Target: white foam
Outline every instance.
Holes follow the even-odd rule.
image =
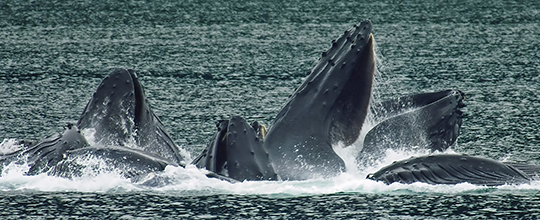
[[[365,178],[368,171],[343,173],[336,177],[329,179],[314,179],[302,181],[247,181],[236,183],[231,183],[217,179],[205,177],[206,172],[191,165],[186,168],[168,166],[163,172],[152,174],[167,179],[167,184],[156,187],[145,186],[131,181],[113,172],[104,172],[97,175],[90,175],[69,179],[42,174],[34,176],[24,176],[24,165],[20,165],[18,170],[14,167],[0,177],[0,191],[22,191],[26,190],[37,191],[66,191],[89,192],[119,192],[142,191],[152,191],[158,193],[189,195],[235,194],[244,195],[264,195],[276,197],[282,197],[341,193],[441,193],[450,194],[472,192],[493,188],[506,191],[535,190],[540,190],[540,182],[534,182],[530,184],[514,185],[506,185],[495,187],[478,186],[466,183],[453,185],[431,185],[423,183],[404,184],[396,183],[389,185],[371,180]],[[403,157],[404,155],[398,153],[389,155],[385,160],[389,160],[393,157]]]
[[[540,190],[540,182],[534,182],[530,184],[514,185],[506,185],[495,187],[478,186],[466,183],[453,185],[431,185],[423,183],[404,184],[396,183],[390,185],[366,179],[367,174],[374,172],[394,161],[427,154],[427,150],[388,150],[385,157],[376,164],[359,170],[355,163],[355,158],[360,148],[361,140],[352,146],[344,147],[340,144],[333,147],[344,160],[348,170],[347,172],[330,179],[313,179],[302,181],[248,181],[233,183],[213,178],[206,177],[207,171],[199,169],[190,164],[186,168],[169,166],[162,172],[157,172],[148,176],[149,179],[157,177],[163,181],[159,186],[148,186],[140,183],[134,183],[130,180],[123,177],[118,170],[112,169],[105,163],[99,159],[92,157],[85,158],[77,163],[85,164],[89,167],[83,176],[70,179],[52,176],[45,174],[30,176],[24,175],[28,170],[28,164],[20,163],[12,163],[4,166],[0,180],[0,191],[66,191],[89,192],[116,192],[149,191],[160,193],[182,195],[202,195],[225,194],[254,195],[262,195],[274,197],[283,197],[343,193],[382,193],[387,194],[398,193],[437,193],[454,194],[471,192],[475,193],[487,189],[494,189],[503,191],[518,192],[524,190]],[[0,149],[15,149],[20,148],[17,141],[13,139],[5,139],[0,146]],[[455,153],[451,149],[444,153]]]
[[[90,146],[93,146],[97,144],[95,140],[95,136],[96,130],[93,128],[88,128],[80,130],[80,131],[83,137],[85,137],[86,140]]]
[[[23,143],[22,145],[17,139],[10,138],[12,139],[4,139],[0,145],[0,154],[5,154],[14,152],[21,149],[23,147]]]

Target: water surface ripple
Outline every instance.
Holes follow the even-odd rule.
[[[450,1],[436,2],[414,1],[401,2],[391,1],[230,1],[88,1],[20,1],[6,0],[0,2],[0,139],[5,140],[3,146],[12,139],[39,139],[62,130],[67,123],[76,121],[101,79],[113,69],[119,67],[135,69],[145,88],[150,104],[178,145],[195,155],[202,150],[214,131],[216,120],[236,115],[268,124],[332,40],[354,24],[368,18],[373,22],[379,64],[374,99],[379,100],[407,94],[452,88],[461,89],[466,95],[464,124],[454,152],[540,164],[540,1]],[[538,218],[540,188],[537,184],[491,188],[466,185],[451,186],[386,186],[370,182],[362,177],[341,181],[321,181],[285,184],[260,183],[240,185],[200,181],[179,190],[132,189],[121,180],[84,183],[39,177],[33,178],[18,176],[16,172],[10,176],[0,178],[0,215],[5,219],[36,218],[40,217],[97,219],[110,218],[266,218],[274,219],[407,218],[421,219],[484,218]],[[252,186],[260,192],[245,191]]]

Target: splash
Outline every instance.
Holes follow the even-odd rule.
[[[0,154],[7,154],[15,152],[22,149],[25,146],[19,140],[11,138],[12,139],[4,139],[0,145]]]
[[[506,185],[495,187],[476,186],[468,183],[453,185],[431,185],[423,183],[405,184],[396,183],[389,185],[364,178],[368,173],[376,171],[386,164],[412,156],[418,156],[426,153],[419,151],[388,150],[385,157],[376,165],[362,169],[355,168],[353,155],[359,147],[348,147],[336,146],[341,155],[350,155],[343,158],[348,166],[354,167],[341,175],[328,179],[313,179],[302,181],[247,181],[234,183],[206,177],[207,171],[199,169],[190,164],[186,168],[169,166],[162,172],[151,173],[138,181],[133,181],[122,176],[117,170],[111,169],[98,158],[86,158],[84,162],[92,167],[92,170],[86,170],[84,175],[71,178],[63,178],[42,174],[34,176],[24,175],[28,170],[28,164],[20,163],[10,163],[5,166],[0,177],[0,191],[66,192],[64,191],[117,193],[142,191],[166,194],[193,196],[222,194],[259,195],[274,197],[290,197],[342,193],[408,194],[423,193],[441,193],[448,194],[492,192],[494,190],[505,193],[526,190],[540,190],[540,182],[534,182],[530,184],[516,185]],[[17,140],[4,140],[1,146],[2,150],[20,148]]]
[[[28,164],[21,162],[27,160],[22,159],[4,165],[0,179],[0,191],[8,192],[13,191],[51,192],[99,192],[103,193],[148,192],[171,195],[194,196],[224,194],[251,195],[257,195],[273,197],[291,197],[343,193],[407,194],[428,193],[458,194],[469,193],[493,193],[493,191],[504,193],[512,193],[531,190],[540,190],[540,181],[519,185],[506,185],[495,187],[478,186],[466,183],[453,185],[431,185],[423,183],[404,184],[396,183],[389,185],[364,178],[369,174],[396,160],[401,160],[413,156],[426,155],[427,151],[415,149],[402,150],[388,149],[379,162],[368,167],[358,167],[355,160],[355,156],[361,150],[362,138],[351,146],[345,148],[341,143],[333,147],[344,160],[348,171],[330,179],[313,179],[301,181],[247,181],[234,183],[206,177],[207,171],[199,169],[192,165],[187,165],[186,168],[167,166],[164,171],[152,173],[135,180],[126,178],[121,174],[120,170],[112,168],[100,158],[90,157],[80,159],[77,163],[86,164],[88,168],[83,171],[83,175],[70,178],[64,178],[43,174],[32,176],[27,176]],[[11,152],[19,150],[22,146],[17,139],[5,139],[0,145],[0,152]],[[367,129],[374,124],[370,122],[365,124]],[[444,153],[455,153],[450,150]]]

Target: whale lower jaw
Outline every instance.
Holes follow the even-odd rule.
[[[508,184],[517,184],[530,183],[538,173],[540,166],[534,165],[505,163],[486,158],[465,155],[445,154],[439,154],[412,158],[396,162],[373,173],[368,175],[367,178],[372,180],[381,181],[387,184],[398,183],[409,184],[417,182],[432,184],[451,184],[468,183],[477,185],[496,186]]]

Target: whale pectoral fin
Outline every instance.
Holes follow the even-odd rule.
[[[163,125],[151,109],[147,101],[142,87],[133,70],[117,69],[107,76],[101,83],[86,106],[77,124],[80,129],[95,129],[94,140],[99,144],[106,146],[114,145],[121,146],[127,146],[152,153],[174,161],[179,164],[182,160],[179,150],[165,130]]]
[[[461,109],[465,105],[462,103],[463,95],[460,91],[454,90],[446,90],[438,92],[418,94],[384,102],[380,110],[384,115],[375,116],[380,122],[367,133],[364,140],[363,148],[357,158],[357,163],[366,165],[372,164],[383,156],[387,149],[408,149],[412,147],[418,147],[430,149],[434,151],[443,151],[455,143],[462,123],[462,114]]]
[[[416,157],[396,162],[372,174],[369,174],[367,178],[389,184],[396,182],[408,184],[416,182],[421,182],[431,184],[448,184],[469,183],[477,185],[498,186],[496,185],[529,183],[531,181],[531,177],[520,170],[510,165],[487,158],[476,157],[464,155],[458,155],[440,154],[420,157]]]
[[[282,179],[294,180],[335,176],[345,170],[345,162],[332,150],[332,145],[341,142],[348,145],[354,142],[358,137],[368,110],[375,67],[375,62],[373,48],[374,40],[371,34],[371,25],[370,21],[365,21],[346,32],[339,38],[332,43],[332,47],[324,53],[322,57],[305,80],[293,94],[284,107],[280,110],[268,132],[263,145],[269,155],[275,170]]]
[[[270,162],[268,153],[263,149],[262,142],[257,135],[256,131],[242,118],[238,116],[230,118],[226,144],[227,148],[226,153],[227,153],[228,175],[232,178],[240,181],[247,180],[277,180],[277,176]]]
[[[262,147],[262,143],[258,136],[257,132],[241,117],[236,116],[228,120],[220,121],[217,126],[218,130],[207,147],[192,163],[200,168],[204,168],[214,173],[240,181],[249,180],[276,180],[277,176],[272,167],[269,160],[268,155]]]
[[[37,143],[26,150],[22,153],[28,155],[28,163],[30,167],[29,171],[26,173],[29,175],[36,175],[48,171],[52,167],[53,167],[64,158],[65,151],[83,148],[88,146],[86,139],[81,135],[77,127],[69,125],[63,134],[54,135]]]

